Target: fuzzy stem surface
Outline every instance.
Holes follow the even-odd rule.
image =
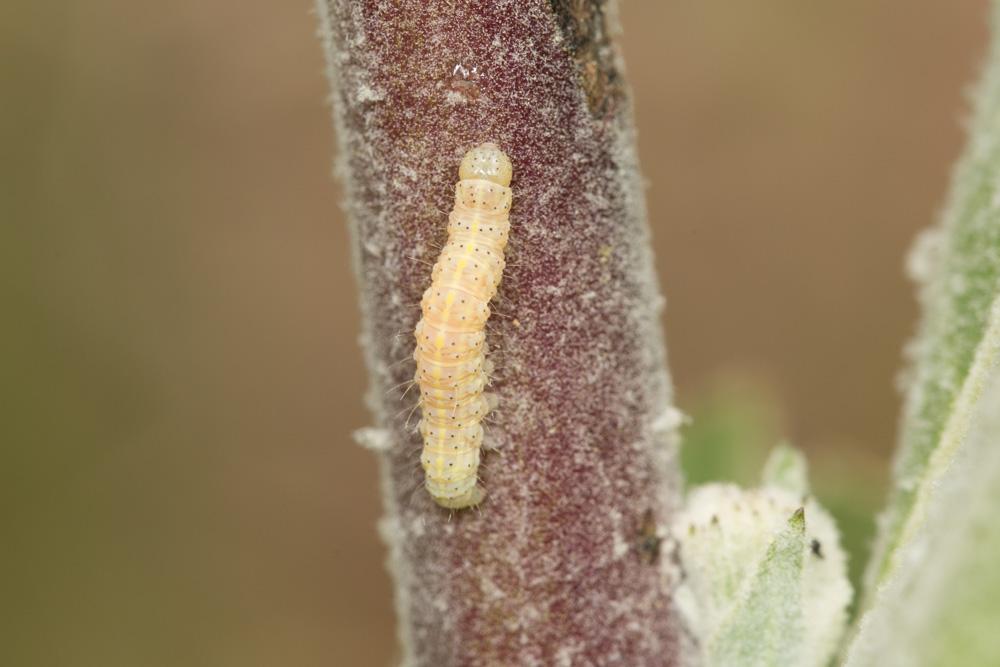
[[[658,317],[663,304],[653,269],[629,103],[611,36],[614,6],[597,0],[441,1],[318,0],[331,73],[334,114],[341,150],[338,169],[345,186],[363,319],[363,343],[372,380],[369,402],[377,423],[364,437],[381,454],[386,514],[381,527],[389,546],[405,665],[677,665],[682,637],[670,600],[676,576],[670,549],[657,547],[679,498],[675,451],[677,419]],[[508,263],[488,327],[493,401],[481,476],[487,499],[476,509],[450,512],[435,505],[421,487],[415,390],[403,395],[412,374],[413,330],[433,263],[443,242],[460,159],[468,149],[489,140],[511,156],[514,172]]]

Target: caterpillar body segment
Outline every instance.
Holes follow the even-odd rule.
[[[485,325],[490,315],[489,302],[496,293],[505,264],[504,253],[510,229],[509,217],[512,195],[509,186],[513,169],[507,156],[494,144],[486,143],[468,151],[461,164],[455,191],[455,205],[449,216],[448,240],[432,270],[432,285],[426,290],[421,301],[422,317],[415,330],[416,382],[420,385],[422,417],[418,427],[424,442],[421,458],[427,491],[440,506],[457,509],[475,505],[483,500],[484,492],[477,482],[483,434],[481,422],[491,407],[484,394],[489,365],[486,359]]]

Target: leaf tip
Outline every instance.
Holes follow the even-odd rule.
[[[781,443],[773,448],[764,466],[761,476],[763,485],[780,488],[801,496],[807,495],[809,491],[807,462],[804,455],[798,450],[786,443]]]
[[[789,526],[799,533],[804,533],[806,524],[805,517],[805,507],[799,507],[788,520]]]

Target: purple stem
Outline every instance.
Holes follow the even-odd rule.
[[[334,86],[333,96],[363,314],[364,344],[373,383],[369,401],[378,423],[368,439],[382,450],[386,513],[382,528],[390,547],[405,664],[423,665],[668,665],[679,663],[682,634],[670,602],[676,574],[669,548],[658,546],[678,498],[674,409],[658,317],[662,302],[653,273],[629,101],[620,75],[621,62],[608,37],[607,4],[598,0],[442,1],[318,0]],[[452,513],[437,507],[422,489],[414,389],[401,398],[412,374],[413,328],[420,316],[419,301],[442,243],[460,161],[466,150],[486,140],[498,144],[514,162],[512,227],[503,282],[488,327],[496,409],[487,420],[487,445],[481,475],[487,498],[479,508]]]

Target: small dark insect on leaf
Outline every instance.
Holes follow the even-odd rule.
[[[810,544],[810,548],[813,555],[821,559],[825,558],[824,557],[821,544],[817,539],[813,539]]]
[[[657,534],[657,528],[652,510],[646,510],[643,516],[642,522],[638,536],[637,547],[640,557],[648,564],[653,564],[659,559],[661,539]]]

